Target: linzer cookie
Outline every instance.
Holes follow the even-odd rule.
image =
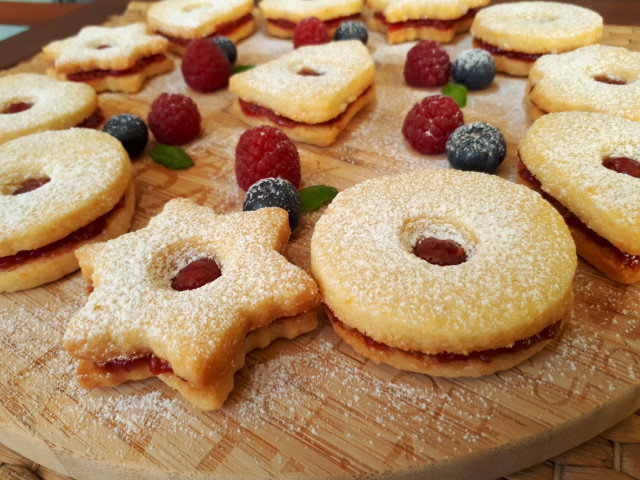
[[[229,90],[240,98],[233,106],[234,113],[241,119],[252,126],[267,124],[281,129],[292,139],[322,146],[331,145],[355,114],[375,98],[374,64],[367,48],[359,40],[349,40],[321,45],[301,47],[277,59],[240,74],[230,77]]]
[[[450,42],[456,33],[468,31],[479,8],[488,4],[490,0],[367,0],[367,5],[374,13],[368,25],[375,31],[386,32],[388,42],[393,44],[420,39],[430,39],[441,42]]]
[[[546,113],[576,110],[607,113],[638,121],[640,117],[640,53],[631,51],[624,48],[599,45],[591,45],[571,52],[555,55],[546,55],[536,61],[530,71],[527,96],[533,107],[534,116],[538,117]]]
[[[258,5],[266,20],[267,32],[274,36],[284,38],[291,38],[296,26],[303,18],[316,17],[323,21],[332,38],[339,24],[347,20],[359,20],[364,2],[363,0],[317,0],[313,1],[303,0],[262,0]]]
[[[44,75],[25,73],[0,77],[0,143],[10,140],[17,137],[43,130],[60,130],[79,125],[95,114],[98,108],[98,99],[94,90],[87,85],[65,82],[61,82]]]
[[[182,55],[189,41],[205,37],[225,36],[233,41],[237,42],[253,33],[255,26],[254,18],[251,12],[254,5],[253,0],[165,0],[152,5],[147,14],[147,22],[152,29],[169,40],[169,48],[172,52]]]
[[[244,365],[246,354],[252,349],[265,347],[279,337],[292,338],[315,328],[317,321],[315,308],[319,301],[318,289],[312,278],[281,255],[290,234],[288,213],[280,208],[269,208],[218,216],[210,209],[184,199],[174,199],[167,203],[162,213],[150,220],[148,227],[108,242],[88,246],[76,252],[90,293],[85,306],[70,320],[64,340],[66,349],[71,356],[79,360],[78,381],[84,388],[111,387],[126,381],[155,376],[178,391],[192,403],[205,410],[219,409],[234,386],[233,374]]]
[[[577,262],[574,244],[561,216],[538,195],[518,185],[491,175],[453,170],[424,170],[399,175],[376,178],[354,186],[338,194],[316,225],[311,242],[311,265],[336,333],[359,353],[377,362],[383,362],[401,369],[446,377],[479,376],[514,366],[537,352],[559,335],[568,318],[572,305],[571,285]]]
[[[578,254],[610,278],[625,283],[634,283],[640,280],[640,123],[607,114],[579,112],[564,112],[545,115],[536,121],[527,133],[519,148],[520,163],[518,181],[538,191],[560,211],[570,230],[577,246]]]
[[[585,8],[557,2],[534,1],[510,3],[492,6],[482,10],[476,15],[471,30],[474,46],[489,51],[494,58],[498,71],[518,76],[527,76],[532,64],[543,55],[566,52],[598,42],[602,38],[603,21],[601,16],[595,12]]]
[[[134,211],[135,199],[130,160],[119,141],[107,134],[88,129],[71,129],[63,131],[40,132],[14,139],[0,146],[0,263],[0,292],[23,290],[56,280],[78,268],[78,262],[74,254],[75,249],[89,243],[110,239],[127,231]]]
[[[91,26],[83,28],[76,36],[53,42],[43,48],[43,52],[48,59],[53,61],[53,68],[47,70],[48,74],[58,79],[85,83],[93,87],[96,92],[108,91],[132,93],[140,90],[146,79],[173,69],[173,62],[165,55],[169,41],[158,35],[150,35],[142,22],[129,25],[117,27],[107,27]]]

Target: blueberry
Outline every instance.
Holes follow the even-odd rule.
[[[472,170],[490,173],[496,170],[506,156],[506,142],[500,130],[493,126],[482,122],[475,122],[460,127],[450,136],[446,144],[446,151],[448,159],[453,168],[464,170]]]
[[[250,211],[268,207],[279,207],[287,211],[289,215],[289,221],[291,230],[295,229],[299,222],[302,214],[302,209],[299,194],[294,185],[285,179],[277,178],[266,178],[256,181],[247,191],[243,204],[243,211]]]
[[[451,74],[455,82],[464,85],[470,90],[478,90],[486,88],[494,79],[496,72],[496,67],[495,62],[490,53],[482,49],[471,49],[463,52],[455,59],[452,65]]]
[[[362,22],[352,20],[341,22],[337,28],[334,35],[334,40],[337,41],[354,39],[359,40],[366,45],[368,40],[368,33],[366,27]]]
[[[120,141],[127,152],[130,158],[135,158],[143,152],[148,142],[148,129],[146,124],[140,117],[130,114],[118,114],[109,119],[101,130],[111,135]]]
[[[218,46],[228,59],[232,67],[235,65],[237,58],[237,50],[235,45],[233,41],[228,38],[224,36],[217,36],[212,39],[214,43]]]

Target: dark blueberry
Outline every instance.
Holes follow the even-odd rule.
[[[476,122],[458,127],[446,142],[446,151],[448,159],[453,168],[463,170],[472,170],[490,173],[496,170],[506,156],[506,142],[499,129],[483,122]]]
[[[108,120],[101,130],[111,135],[120,141],[127,152],[130,158],[135,158],[143,152],[148,142],[148,128],[146,124],[140,117],[130,114],[118,114]]]
[[[454,60],[451,70],[451,74],[455,82],[464,85],[470,90],[478,90],[486,88],[494,79],[496,72],[496,67],[495,62],[490,53],[482,49],[472,49],[464,51]]]
[[[354,39],[359,40],[366,45],[368,40],[368,33],[366,27],[362,22],[352,20],[341,22],[337,28],[334,35],[334,40],[337,41]]]
[[[213,38],[213,42],[218,46],[228,59],[232,67],[235,65],[237,58],[237,50],[235,45],[233,41],[228,38],[224,36],[218,36]]]
[[[299,222],[302,214],[302,210],[299,193],[292,183],[284,179],[278,178],[265,178],[254,183],[247,191],[243,204],[243,211],[250,211],[268,207],[279,207],[287,211],[289,215],[289,221],[291,230],[295,229]]]

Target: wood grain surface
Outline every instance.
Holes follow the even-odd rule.
[[[74,380],[75,365],[59,345],[68,318],[85,300],[79,273],[48,285],[21,293],[0,295],[0,441],[12,451],[0,450],[0,478],[62,478],[89,479],[186,478],[326,478],[365,477],[387,478],[490,479],[505,475],[520,479],[632,478],[638,474],[638,418],[579,447],[577,451],[516,474],[520,470],[581,444],[627,417],[640,407],[640,289],[611,282],[581,261],[574,285],[576,299],[573,320],[564,336],[534,358],[509,371],[478,379],[443,380],[399,371],[367,362],[340,341],[324,322],[318,330],[293,341],[280,341],[249,356],[247,367],[236,376],[236,388],[220,412],[200,412],[159,381],[132,382],[114,389],[84,391]],[[204,95],[187,90],[178,69],[151,82],[136,95],[102,94],[99,101],[107,116],[128,111],[146,117],[150,102],[162,91],[186,93],[197,101],[205,123],[201,136],[186,147],[197,165],[186,171],[168,171],[145,157],[134,161],[139,201],[132,229],[140,228],[173,196],[189,197],[220,212],[239,210],[243,196],[233,177],[233,156],[237,139],[246,128],[228,112],[234,97],[225,91]],[[388,46],[380,35],[371,34],[370,46],[377,68],[377,100],[355,118],[333,147],[320,148],[299,144],[304,185],[324,183],[343,189],[366,178],[407,170],[448,167],[444,156],[424,157],[410,152],[399,131],[407,109],[434,90],[407,89],[402,80],[403,59],[410,45]],[[509,145],[508,157],[497,174],[514,179],[516,147],[529,125],[523,80],[500,76],[488,90],[470,94],[465,121],[485,120],[501,128]],[[262,30],[239,46],[239,63],[258,64],[291,50],[290,42],[266,38]],[[306,215],[287,248],[288,259],[308,269],[309,238],[320,212]],[[134,3],[119,24],[140,18],[145,6]],[[471,45],[468,34],[447,47],[452,56]],[[43,71],[46,62],[38,57],[14,70]],[[605,40],[622,38],[611,34]]]

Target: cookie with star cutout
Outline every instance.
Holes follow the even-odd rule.
[[[53,67],[47,70],[47,74],[57,79],[85,83],[93,87],[96,92],[110,91],[117,92],[134,93],[140,90],[147,79],[173,69],[173,61],[166,56],[169,41],[162,36],[149,34],[144,23],[135,23],[126,26],[112,27],[93,26],[85,27],[75,36],[52,42],[43,48],[44,55],[53,62]]]
[[[388,43],[392,44],[424,39],[430,39],[440,42],[451,42],[456,33],[468,31],[479,9],[488,4],[490,0],[368,0],[367,5],[373,14],[368,25],[375,31],[386,32]]]
[[[151,219],[147,227],[114,240],[78,250],[77,256],[90,293],[86,305],[70,320],[64,339],[66,351],[79,361],[78,381],[84,388],[111,387],[126,381],[155,376],[178,391],[189,401],[204,410],[219,409],[233,388],[235,372],[244,366],[246,354],[252,349],[263,348],[279,337],[292,338],[315,328],[317,323],[316,310],[319,300],[317,285],[308,273],[288,262],[281,254],[290,235],[287,211],[273,208],[219,215],[186,199],[174,199],[166,204],[162,213]]]

